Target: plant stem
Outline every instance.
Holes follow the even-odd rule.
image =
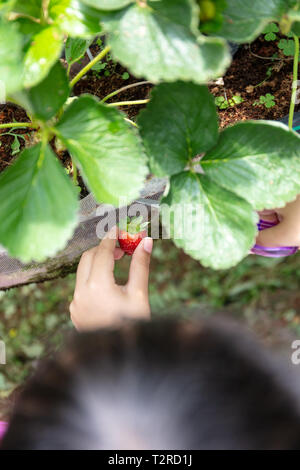
[[[70,83],[70,87],[72,88],[89,70],[107,54],[110,50],[110,46],[106,46],[98,55],[81,70],[74,78]]]
[[[293,35],[295,46],[294,60],[293,67],[293,74],[292,93],[290,106],[289,115],[289,119],[288,124],[290,129],[294,128],[293,127],[294,112],[295,108],[297,93],[298,74],[299,52],[299,39],[294,33]]]
[[[69,64],[67,70],[67,75],[69,78],[71,67],[73,65]]]
[[[135,127],[138,128],[138,125],[133,121],[128,118],[124,118],[125,121],[131,124]]]
[[[28,15],[24,13],[25,14],[13,13],[9,13],[8,16],[8,20],[11,21],[21,18],[24,18],[29,19],[29,20],[38,24],[41,24],[41,20],[32,16]]]
[[[44,0],[42,1],[41,14],[41,23],[43,24],[47,24],[48,22],[48,18],[49,14],[48,11],[50,0]]]
[[[102,99],[101,102],[105,102],[116,95],[122,92],[131,88],[147,84],[151,84],[151,82],[147,81],[143,81],[135,83],[123,87],[111,93]]]
[[[151,100],[147,99],[144,99],[146,100],[127,101],[111,103],[107,104],[108,107],[128,106],[133,105],[145,104],[149,102]]]
[[[35,129],[39,126],[37,126],[32,123],[24,122],[16,122],[14,123],[8,123],[0,124],[0,129],[13,128],[30,128]]]
[[[73,181],[75,185],[78,185],[78,174],[77,167],[73,159],[72,160],[73,176]]]

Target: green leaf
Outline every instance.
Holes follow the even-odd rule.
[[[231,98],[233,99],[228,101],[232,101],[234,106],[236,104],[241,104],[244,100],[240,95],[235,95]]]
[[[51,18],[57,26],[59,28],[66,33],[74,37],[82,37],[89,38],[101,32],[102,29],[100,23],[103,13],[83,3],[79,0],[50,0],[49,13]]]
[[[279,32],[279,29],[277,25],[275,25],[277,24],[272,22],[270,23],[264,28],[263,32],[264,34],[271,33],[275,33]]]
[[[25,57],[25,77],[24,81],[25,87],[30,87],[37,84],[46,77],[49,71],[56,61],[59,59],[63,44],[63,37],[60,31],[54,26],[45,27],[41,32],[33,36],[30,46],[27,51]]]
[[[287,15],[290,20],[295,21],[300,21],[300,5],[299,0],[295,0],[295,5],[290,5],[290,8],[295,8],[297,5],[297,9],[292,9],[288,11],[288,15]]]
[[[279,28],[276,23],[272,22],[268,24],[267,25],[263,31],[264,37],[266,41],[273,41],[277,39],[277,35],[276,34],[274,34],[279,32]]]
[[[201,162],[204,172],[217,183],[239,195],[249,201],[253,207],[259,210],[266,208],[280,207],[295,197],[300,191],[300,137],[296,132],[290,131],[284,124],[265,121],[250,121],[243,123],[239,123],[231,127],[226,128],[220,135],[219,143],[205,155]]]
[[[28,97],[30,101],[33,112],[37,118],[47,121],[55,115],[63,105],[69,96],[69,83],[65,69],[59,61],[52,68],[46,78],[36,86],[28,90]]]
[[[183,172],[171,177],[169,194],[162,202],[161,209],[163,226],[168,220],[169,207],[171,209],[170,226],[170,234],[176,245],[194,258],[201,261],[204,266],[209,266],[215,269],[224,269],[233,266],[245,256],[253,245],[255,238],[257,217],[249,203],[227,190],[216,184],[206,176],[189,172]]]
[[[82,0],[82,2],[88,5],[101,10],[119,10],[133,2],[135,0]]]
[[[37,34],[43,30],[43,26],[39,23],[34,22],[30,19],[26,17],[18,17],[13,23],[18,25],[19,31],[23,36],[24,48],[24,50],[26,50],[26,46],[30,44],[31,41],[33,36]]]
[[[131,202],[138,196],[147,174],[147,168],[141,144],[135,131],[124,119],[124,115],[115,109],[110,108],[100,103],[91,96],[86,95],[73,102],[66,111],[56,129],[58,135],[65,144],[77,164],[86,183],[98,201],[110,204],[118,205],[121,197]]]
[[[99,73],[100,71],[105,69],[107,65],[107,62],[98,62],[90,69],[92,70]]]
[[[0,23],[0,79],[5,88],[6,93],[10,94],[16,91],[22,87],[23,75],[23,68],[22,63],[23,59],[22,44],[22,37],[19,33],[16,25],[12,23],[6,23],[2,20]]]
[[[152,172],[158,176],[171,175],[182,171],[188,163],[197,155],[208,150],[218,141],[218,119],[213,97],[209,92],[206,86],[202,86],[191,83],[178,82],[169,84],[160,84],[152,90],[151,100],[146,109],[141,112],[138,119],[141,134],[150,162]]]
[[[0,197],[2,202],[0,206],[0,242],[9,252],[11,256],[16,257],[26,263],[33,260],[42,261],[64,248],[68,240],[72,235],[77,223],[77,217],[78,203],[75,189],[67,175],[60,165],[52,151],[48,145],[43,153],[40,144],[23,151],[11,167],[0,174]]]
[[[266,108],[270,108],[274,106],[275,106],[275,97],[269,93],[268,93],[264,96],[260,96],[260,103],[264,104]]]
[[[273,41],[278,37],[273,33],[267,33],[265,36],[265,40],[268,41]]]
[[[194,23],[193,10],[190,0],[163,0],[159,2],[149,0],[144,8],[136,4],[103,18],[103,25],[109,33],[108,42],[112,49],[112,54],[116,60],[122,63],[137,77],[145,77],[154,83],[181,80],[202,83],[206,82],[212,78],[222,75],[232,59],[225,43],[221,38],[209,38],[201,35],[197,40],[192,32]]]
[[[18,136],[15,135],[14,138],[13,143],[11,145],[12,156],[17,155],[19,153],[20,149],[20,142]]]
[[[264,29],[269,22],[279,20],[284,13],[289,9],[286,0],[252,0],[251,2],[243,0],[231,0],[227,2],[227,7],[224,12],[224,19],[222,27],[218,34],[228,40],[240,43],[253,41]]]
[[[1,15],[5,15],[10,12],[12,8],[15,1],[16,0],[0,0],[0,11]]]
[[[41,15],[42,5],[42,0],[15,0],[11,11],[21,14],[33,17],[39,19]]]
[[[295,44],[293,40],[281,39],[278,43],[278,48],[282,50],[285,56],[293,56],[295,52]]]
[[[66,60],[69,65],[73,64],[79,60],[84,56],[87,49],[91,43],[91,41],[89,40],[84,39],[80,38],[74,38],[68,37],[65,48],[65,54]]]

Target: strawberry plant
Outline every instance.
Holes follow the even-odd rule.
[[[53,142],[69,151],[72,161],[75,184],[78,167],[85,183],[98,202],[118,205],[121,198],[129,203],[138,197],[148,173],[168,180],[168,192],[163,199],[162,216],[170,210],[169,232],[176,244],[204,264],[216,268],[228,268],[246,256],[254,242],[256,233],[256,210],[281,206],[295,197],[300,191],[300,137],[292,130],[298,68],[300,9],[298,0],[254,0],[250,3],[243,0],[212,1],[180,0],[27,0],[0,0],[0,77],[6,88],[7,98],[25,108],[32,122],[0,124],[1,129],[24,127],[36,130],[32,145],[24,149],[11,165],[0,176],[0,242],[11,255],[25,262],[42,261],[64,248],[78,222],[78,191],[53,152]],[[242,122],[219,132],[216,106],[206,84],[210,80],[223,75],[231,60],[227,40],[241,43],[254,40],[270,22],[277,22],[285,32],[291,32],[294,43],[294,85],[292,91],[289,126],[268,121]],[[90,95],[72,96],[73,87],[86,73],[106,59],[108,54],[137,77],[144,78],[154,84],[150,101],[133,125],[118,108],[125,104],[143,104],[145,100],[126,102],[110,102],[121,90],[98,99]],[[72,64],[82,58],[87,48],[99,35],[104,39],[100,52],[70,81],[68,73]],[[192,206],[189,229],[178,236],[173,211],[178,206]],[[60,59],[66,38],[67,71],[61,64]]]

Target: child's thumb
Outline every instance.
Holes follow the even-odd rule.
[[[133,254],[131,263],[130,267],[129,276],[128,286],[131,290],[136,291],[140,291],[148,295],[149,270],[150,264],[151,255],[153,246],[153,240],[149,237],[145,237],[140,243]]]

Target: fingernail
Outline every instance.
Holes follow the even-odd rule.
[[[145,239],[144,237],[143,243],[143,247],[146,252],[150,254],[151,254],[153,247],[153,239],[150,237],[146,237]]]

